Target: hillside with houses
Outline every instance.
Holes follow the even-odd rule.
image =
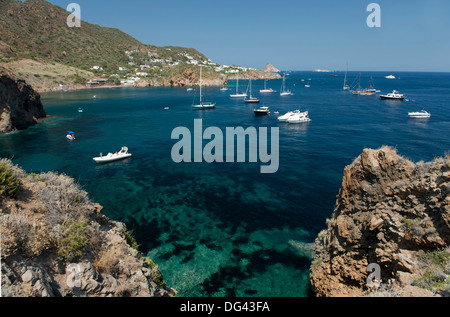
[[[2,32],[0,39],[0,64],[26,81],[35,89],[40,92],[98,87],[125,86],[188,86],[198,84],[200,66],[203,66],[205,85],[225,85],[229,78],[235,78],[238,73],[241,78],[280,78],[277,73],[233,65],[220,65],[194,49],[173,46],[161,47],[144,44],[118,29],[103,27],[82,21],[82,27],[67,27],[67,11],[44,0],[0,0],[0,28]]]

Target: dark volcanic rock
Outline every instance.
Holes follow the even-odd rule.
[[[0,66],[0,133],[7,133],[18,130],[25,129],[30,126],[38,123],[38,119],[46,117],[46,115],[38,93],[34,91],[32,87],[4,68]]]

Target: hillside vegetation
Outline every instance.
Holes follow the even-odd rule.
[[[69,12],[44,0],[0,0],[0,64],[29,82],[38,92],[59,89],[69,89],[85,87],[93,80],[102,79],[101,85],[135,85],[139,80],[144,79],[138,86],[171,85],[184,86],[198,84],[199,65],[205,66],[204,79],[211,80],[210,85],[221,85],[225,83],[229,75],[238,72],[247,74],[248,69],[243,67],[220,65],[212,61],[195,49],[172,46],[160,47],[144,44],[118,29],[105,27],[83,21],[80,27],[68,27],[67,22]],[[250,75],[255,78],[269,78],[275,75],[253,70],[257,73]]]

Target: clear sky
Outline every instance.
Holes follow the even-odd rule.
[[[317,68],[335,70],[344,70],[348,61],[349,70],[409,71],[450,71],[450,0],[442,0],[302,0],[122,0],[49,0],[54,4],[66,8],[69,3],[76,2],[81,6],[81,20],[105,26],[118,28],[146,44],[161,46],[171,45],[195,48],[217,63],[254,67],[260,69],[268,62],[283,70],[311,70]],[[370,3],[378,3],[381,8],[381,28],[368,28],[366,21],[370,13],[365,10]]]

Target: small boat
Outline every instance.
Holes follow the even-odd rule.
[[[164,107],[164,110],[169,110],[169,107]]]
[[[396,79],[396,77],[392,75],[388,75],[390,76],[385,76],[386,79]]]
[[[100,153],[100,157],[94,157],[93,160],[97,163],[107,163],[128,158],[132,156],[132,154],[128,153],[128,148],[123,146],[119,152],[112,153],[108,153],[108,155],[104,156]]]
[[[308,82],[305,86],[306,88],[310,88],[311,86],[310,85],[310,81],[308,81]]]
[[[247,103],[259,103],[260,101],[259,99],[252,96],[252,81],[250,78],[249,85],[249,98],[244,99],[244,102]]]
[[[285,76],[284,74],[283,79],[282,85],[281,89],[280,96],[287,96],[292,95],[292,92],[288,90],[286,90],[285,79],[286,74]]]
[[[270,113],[269,107],[265,106],[260,107],[259,109],[255,109],[254,112],[255,116],[262,116],[269,115]]]
[[[260,93],[272,93],[275,91],[271,88],[267,88],[267,80],[265,80],[264,87],[264,89],[260,90]]]
[[[239,93],[239,77],[237,74],[236,79],[236,93],[229,96],[232,98],[243,98],[247,97],[247,94],[245,93]]]
[[[400,94],[398,91],[394,90],[393,92],[385,95],[380,95],[381,100],[382,99],[399,100],[403,100],[405,98],[404,94]]]
[[[84,110],[81,108],[79,108],[78,111],[79,113],[83,113]]]
[[[92,97],[95,99],[98,97],[95,95]]]
[[[71,141],[77,140],[76,139],[73,131],[68,131],[68,134],[66,136],[67,139]]]
[[[194,91],[194,89],[190,87],[191,88],[187,88],[186,91]]]
[[[230,89],[227,87],[223,87],[219,90],[223,91],[227,91]]]
[[[408,115],[411,118],[430,118],[431,116],[431,114],[424,110],[416,112],[409,112]]]
[[[216,105],[215,103],[210,102],[206,102],[202,101],[202,66],[200,66],[200,80],[199,84],[200,90],[200,100],[199,104],[196,104],[192,105],[192,109],[197,110],[201,110],[214,109]]]
[[[277,118],[279,122],[287,122],[289,118],[290,118],[297,115],[302,115],[306,116],[310,113],[307,111],[302,113],[300,110],[294,110],[296,111],[291,111]]]

